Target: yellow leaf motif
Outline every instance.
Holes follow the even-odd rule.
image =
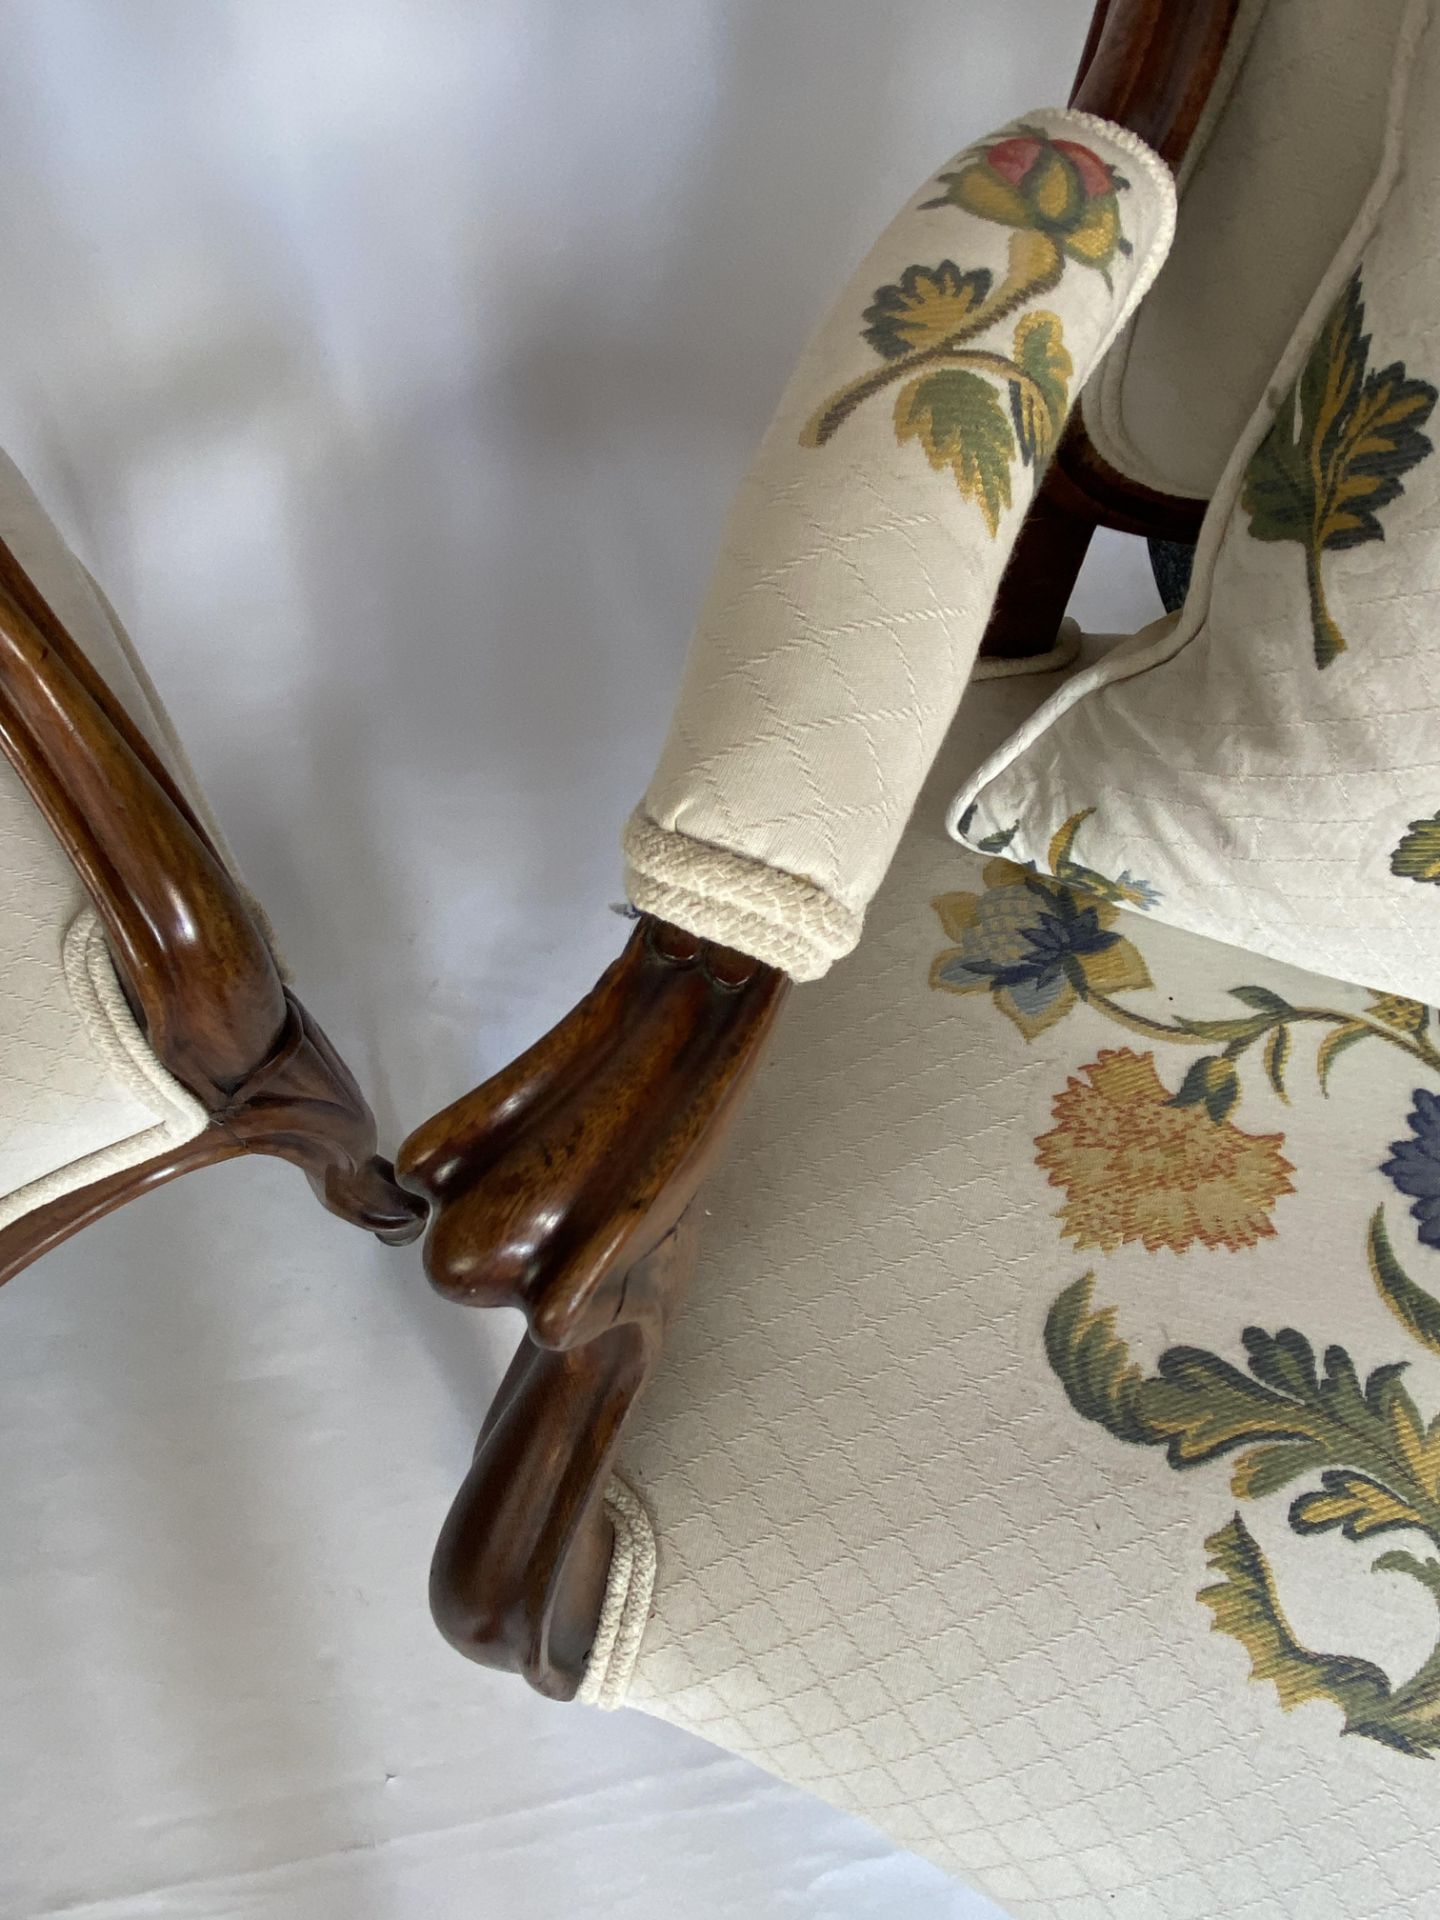
[[[897,283],[878,288],[871,306],[864,311],[863,339],[889,360],[948,340],[966,327],[989,292],[992,276],[984,267],[963,273],[952,260],[941,260],[933,269],[918,264],[905,269]]]
[[[1036,471],[1053,450],[1066,417],[1073,366],[1056,313],[1024,310],[1059,284],[1071,260],[1106,277],[1116,259],[1132,251],[1122,229],[1117,196],[1129,183],[1091,148],[1023,124],[1013,134],[964,156],[956,169],[941,176],[942,193],[925,208],[952,207],[1010,228],[1006,270],[997,283],[989,267],[962,268],[952,259],[906,267],[895,282],[878,287],[863,317],[862,337],[884,363],[850,380],[816,407],[799,430],[801,447],[825,447],[857,409],[883,390],[904,381],[892,414],[898,442],[919,441],[934,471],[949,470],[964,498],[977,502],[992,538],[1012,500],[1011,468],[1016,456]],[[1012,351],[973,344],[1019,314]],[[980,375],[1002,382],[1014,431],[995,393]]]
[[[1023,376],[1010,384],[1011,410],[1021,454],[1028,464],[1035,465],[1047,458],[1058,437],[1068,407],[1068,384],[1074,364],[1064,344],[1062,323],[1056,314],[1042,310],[1025,314],[1017,325],[1014,340],[1014,358]]]
[[[1331,666],[1348,645],[1328,607],[1321,564],[1323,555],[1385,538],[1380,514],[1405,492],[1402,477],[1432,452],[1432,443],[1423,431],[1438,398],[1433,384],[1410,376],[1401,361],[1371,369],[1360,274],[1357,268],[1322,327],[1297,380],[1247,467],[1241,500],[1254,538],[1266,542],[1295,542],[1303,548],[1315,662],[1321,669]]]
[[[1363,1473],[1347,1470],[1327,1470],[1322,1476],[1323,1490],[1303,1494],[1292,1503],[1289,1523],[1299,1533],[1339,1530],[1350,1541],[1362,1541],[1373,1534],[1398,1528],[1423,1528],[1424,1520],[1407,1501]]]
[[[1440,884],[1440,813],[1431,818],[1414,820],[1391,856],[1391,870],[1396,876],[1431,884]]]
[[[1087,1274],[1053,1301],[1044,1326],[1045,1355],[1073,1410],[1129,1445],[1162,1448],[1172,1469],[1187,1470],[1236,1452],[1232,1489],[1241,1500],[1263,1499],[1318,1469],[1321,1485],[1301,1492],[1289,1505],[1288,1524],[1296,1535],[1336,1534],[1357,1543],[1383,1533],[1418,1534],[1428,1547],[1440,1546],[1436,1488],[1440,1473],[1440,1416],[1426,1424],[1404,1384],[1404,1363],[1378,1365],[1363,1379],[1344,1347],[1328,1346],[1321,1362],[1309,1340],[1295,1329],[1244,1329],[1245,1372],[1217,1352],[1177,1345],[1163,1350],[1152,1373],[1136,1366],[1112,1308],[1096,1306],[1093,1274]],[[1406,1681],[1393,1685],[1383,1670],[1364,1658],[1313,1651],[1298,1640],[1285,1615],[1266,1554],[1237,1513],[1205,1542],[1218,1580],[1197,1595],[1213,1614],[1215,1629],[1239,1641],[1249,1654],[1255,1679],[1272,1682],[1287,1711],[1313,1700],[1331,1701],[1344,1715],[1344,1729],[1417,1757],[1440,1751],[1440,1642]],[[1408,1577],[1440,1601],[1440,1559],[1396,1545],[1374,1558],[1372,1571]],[[1417,1320],[1415,1303],[1395,1302],[1408,1322]]]
[[[1237,1640],[1249,1655],[1254,1679],[1274,1684],[1283,1710],[1289,1711],[1312,1700],[1330,1700],[1346,1715],[1347,1729],[1375,1734],[1366,1721],[1389,1700],[1390,1686],[1385,1672],[1366,1660],[1314,1652],[1299,1643],[1282,1609],[1265,1555],[1238,1514],[1206,1540],[1210,1568],[1221,1576],[1217,1583],[1201,1590],[1198,1597],[1212,1612],[1214,1629]]]

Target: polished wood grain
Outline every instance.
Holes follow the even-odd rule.
[[[612,1325],[584,1344],[557,1350],[528,1338],[521,1344],[482,1429],[473,1462],[442,1529],[431,1569],[432,1615],[451,1644],[471,1658],[521,1674],[548,1697],[572,1698],[585,1669],[609,1569],[613,1534],[604,1510],[604,1494],[623,1429],[660,1356],[666,1330],[694,1267],[697,1231],[693,1206],[660,1243],[626,1270],[625,1296]]]
[[[418,1129],[398,1155],[399,1177],[432,1204],[425,1259],[432,1282],[446,1297],[468,1305],[517,1307],[526,1317],[528,1334],[491,1410],[469,1475],[443,1534],[432,1576],[432,1610],[448,1638],[473,1658],[521,1673],[543,1692],[564,1697],[576,1687],[594,1623],[595,1570],[608,1560],[601,1503],[608,1466],[624,1420],[651,1371],[692,1252],[688,1213],[759,1059],[789,984],[783,974],[648,917],[639,921],[622,956],[572,1012],[513,1064]]]
[[[101,919],[122,988],[156,1056],[212,1115],[206,1131],[173,1152],[51,1202],[0,1230],[0,1283],[88,1222],[186,1170],[249,1152],[274,1153],[302,1167],[327,1207],[388,1239],[415,1238],[423,1223],[423,1207],[401,1189],[377,1150],[373,1117],[353,1079],[316,1023],[283,984],[265,935],[203,827],[148,742],[10,551],[0,542],[0,746],[73,864]]]
[[[431,1571],[431,1609],[448,1640],[472,1659],[522,1675],[543,1694],[568,1698],[579,1684],[599,1614],[612,1543],[602,1501],[611,1462],[694,1263],[696,1195],[773,1027],[787,984],[779,974],[654,921],[641,921],[624,954],[574,1012],[511,1066],[420,1128],[400,1151],[399,1176],[434,1205],[426,1261],[435,1286],[457,1303],[520,1308],[529,1330],[489,1410],[469,1473],[445,1523]],[[1183,538],[1196,528],[1205,503],[1147,493],[1105,467],[1076,425],[1052,463],[1009,568],[988,638],[989,651],[1024,652],[1050,647],[1093,530],[1100,523]],[[1193,134],[1234,14],[1234,0],[1109,0],[1093,20],[1074,103],[1135,128],[1174,163]]]
[[[1183,160],[1204,113],[1238,14],[1239,0],[1101,0],[1094,13],[1069,104],[1125,126],[1145,140],[1173,170]]]
[[[1096,529],[1101,526],[1149,538],[1194,541],[1209,501],[1165,494],[1132,481],[1109,466],[1090,443],[1078,409],[1028,511],[980,649],[988,657],[1021,658],[1051,648]],[[1238,0],[1102,0],[1094,13],[1070,104],[1127,127],[1145,139],[1173,169],[1181,162],[1195,133],[1219,69],[1238,8]]]

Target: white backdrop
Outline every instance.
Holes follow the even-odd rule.
[[[0,434],[105,585],[139,640],[250,880],[268,905],[303,990],[373,1093],[390,1139],[502,1063],[569,1005],[619,946],[617,829],[650,770],[723,509],[806,331],[880,225],[940,158],[1024,107],[1063,99],[1089,11],[1083,0],[203,0],[3,0],[0,37]],[[0,1294],[0,1915],[184,1920],[740,1920],[965,1920],[994,1911],[855,1823],[656,1723],[551,1706],[451,1655],[427,1622],[428,1552],[516,1326],[459,1313],[427,1294],[415,1250],[386,1254],[320,1213],[293,1172],[260,1162],[193,1177],[98,1226]],[[1086,624],[1138,626],[1155,608],[1138,549],[1107,542],[1081,584]]]

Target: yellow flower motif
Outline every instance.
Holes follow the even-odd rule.
[[[1248,1134],[1227,1119],[1214,1121],[1202,1101],[1178,1107],[1156,1072],[1153,1055],[1106,1049],[1068,1082],[1053,1104],[1054,1129],[1036,1138],[1037,1163],[1068,1196],[1060,1212],[1064,1233],[1080,1248],[1110,1252],[1137,1240],[1152,1252],[1165,1246],[1180,1254],[1196,1243],[1237,1251],[1275,1233],[1270,1214],[1279,1197],[1294,1190],[1289,1177],[1294,1169],[1279,1152],[1285,1136]]]
[[[1401,995],[1385,992],[1373,992],[1371,998],[1370,1013],[1392,1028],[1405,1033],[1418,1034],[1424,1030],[1429,1021],[1429,1010],[1423,1003]]]
[[[1029,1041],[1062,1019],[1078,1001],[1093,992],[1106,994],[1147,988],[1152,984],[1142,956],[1129,940],[1111,930],[1118,915],[1115,906],[1000,858],[984,867],[985,893],[954,892],[933,902],[947,936],[957,944],[936,956],[930,975],[931,986],[958,993],[985,992]]]

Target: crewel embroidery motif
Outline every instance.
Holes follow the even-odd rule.
[[[1402,477],[1432,452],[1432,443],[1423,431],[1438,398],[1434,385],[1411,377],[1398,359],[1379,369],[1368,367],[1371,338],[1366,334],[1360,271],[1357,267],[1325,323],[1294,386],[1249,463],[1240,500],[1250,519],[1250,532],[1257,540],[1300,543],[1304,552],[1315,662],[1323,670],[1348,646],[1328,608],[1321,566],[1321,556],[1385,538],[1379,514],[1403,493]]]
[[[1144,957],[1120,929],[1114,881],[1090,886],[1072,848],[1084,813],[1057,833],[1049,853],[1063,880],[995,857],[983,869],[984,893],[949,893],[933,903],[952,945],[934,960],[931,985],[956,993],[986,992],[1029,1043],[1082,1003],[1148,1041],[1198,1049],[1174,1094],[1160,1077],[1154,1051],[1105,1050],[1069,1078],[1053,1104],[1054,1128],[1036,1137],[1036,1164],[1066,1195],[1060,1231],[1077,1245],[1112,1252],[1126,1243],[1183,1254],[1196,1245],[1237,1250],[1275,1232],[1275,1203],[1293,1190],[1283,1135],[1247,1133],[1232,1121],[1247,1063],[1257,1059],[1274,1094],[1289,1102],[1296,1035],[1316,1028],[1315,1088],[1328,1095],[1337,1062],[1365,1043],[1398,1049],[1424,1074],[1440,1079],[1432,1011],[1403,995],[1374,993],[1365,1012],[1300,1004],[1255,982],[1229,989],[1240,1009],[1232,1016],[1156,1018],[1117,998],[1153,986]],[[1343,1345],[1317,1350],[1300,1330],[1244,1329],[1245,1371],[1208,1349],[1170,1345],[1148,1373],[1117,1329],[1115,1308],[1097,1305],[1093,1271],[1066,1288],[1052,1304],[1043,1330],[1047,1360],[1074,1411],[1129,1445],[1162,1449],[1171,1468],[1189,1471],[1233,1454],[1231,1490],[1238,1501],[1261,1500],[1314,1475],[1286,1511],[1295,1535],[1334,1534],[1360,1546],[1381,1535],[1396,1536],[1370,1563],[1375,1574],[1413,1579],[1440,1609],[1440,1414],[1425,1418],[1403,1380],[1404,1360],[1377,1365],[1363,1380]],[[1292,1630],[1268,1556],[1238,1510],[1205,1540],[1213,1581],[1198,1592],[1215,1628],[1245,1647],[1255,1679],[1273,1684],[1285,1711],[1320,1698],[1339,1708],[1344,1730],[1418,1758],[1440,1752],[1440,1636],[1412,1675],[1396,1682],[1373,1660],[1308,1648]],[[1392,1143],[1380,1170],[1411,1201],[1420,1245],[1440,1250],[1440,1093],[1417,1087],[1405,1137]],[[1440,1301],[1408,1275],[1393,1249],[1382,1206],[1369,1219],[1365,1250],[1372,1283],[1402,1330],[1423,1349],[1440,1358]]]
[[[1017,320],[1010,352],[976,348],[971,342],[1057,286],[1070,260],[1091,267],[1107,280],[1115,256],[1132,250],[1121,229],[1117,195],[1129,183],[1089,148],[1023,123],[1012,136],[962,157],[962,165],[940,177],[943,192],[926,207],[952,206],[1012,229],[1006,273],[997,286],[988,267],[962,268],[950,259],[906,268],[896,283],[880,287],[864,314],[862,337],[885,364],[835,393],[808,422],[801,435],[802,446],[823,447],[865,399],[902,380],[892,416],[898,443],[918,442],[933,470],[950,470],[961,496],[977,502],[992,538],[1012,500],[1011,472],[1015,458],[1037,470],[1050,455],[1066,415],[1073,367],[1058,314],[1033,308]]]

